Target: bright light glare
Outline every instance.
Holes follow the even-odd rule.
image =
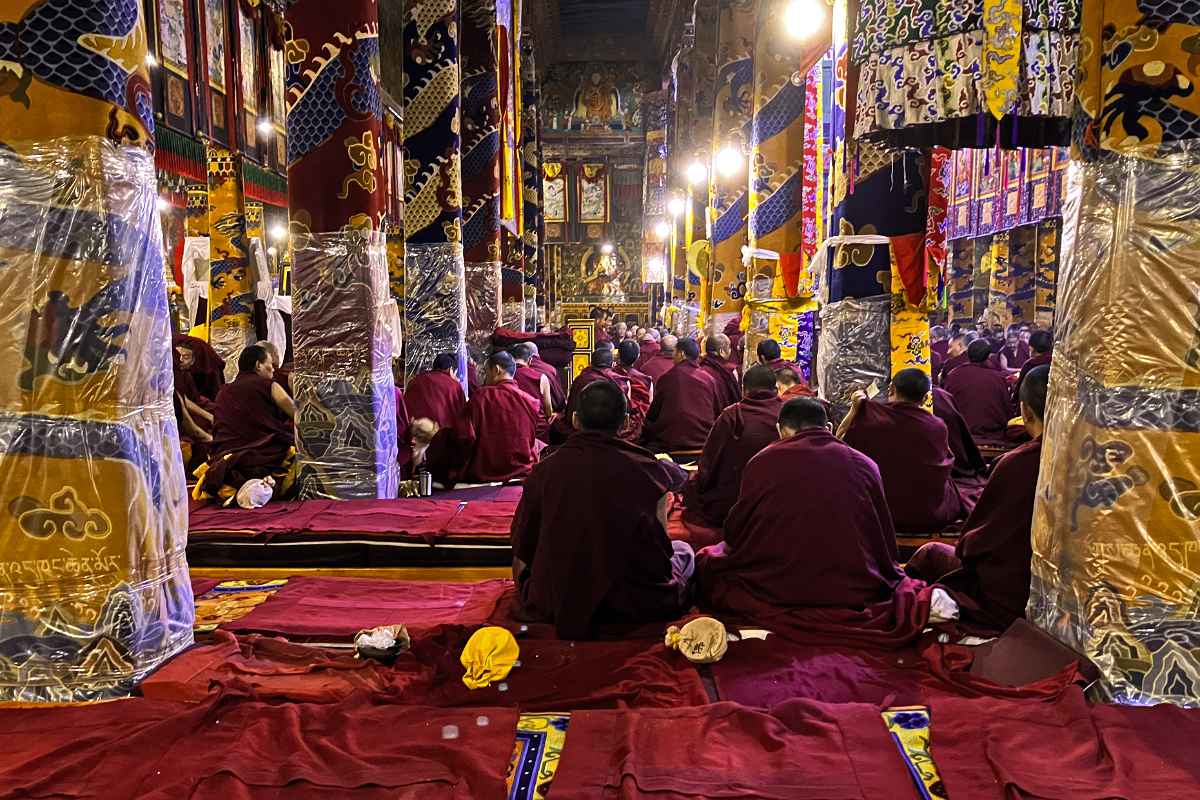
[[[826,14],[826,4],[820,0],[792,0],[785,9],[784,16],[784,25],[789,35],[798,39],[805,39],[811,36],[820,29]]]
[[[287,238],[287,231],[285,227],[281,225],[276,225],[271,228],[270,233],[272,240],[278,242]]]
[[[148,52],[146,55],[144,60],[147,67],[150,68],[154,68],[158,66],[158,62],[156,58],[153,54]]]
[[[686,210],[686,203],[681,197],[672,197],[667,204],[667,212],[673,217],[678,217],[684,214]]]
[[[656,224],[655,231],[659,239],[664,240],[670,236],[672,227],[667,221],[661,221]]]
[[[156,207],[159,212],[163,212],[167,211],[170,207],[170,202],[165,198],[159,196],[156,200]]]
[[[613,253],[614,248],[611,243],[604,243],[601,247],[601,252],[606,255]]]
[[[272,258],[276,256],[279,251],[273,246],[267,248],[267,254]]]
[[[261,136],[269,136],[273,131],[273,127],[269,119],[263,118],[257,122],[257,129]]]
[[[744,159],[738,149],[732,146],[727,146],[719,152],[716,159],[716,166],[721,175],[725,177],[731,177],[737,174],[743,167]]]
[[[688,167],[686,173],[687,179],[690,185],[697,186],[703,183],[707,177],[707,170],[704,164],[699,161],[694,161]]]

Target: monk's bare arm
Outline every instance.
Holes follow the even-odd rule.
[[[296,414],[296,407],[293,400],[282,387],[278,384],[273,383],[271,390],[273,400],[279,408],[287,414],[289,418],[294,419]]]
[[[861,411],[862,404],[868,400],[864,392],[856,392],[853,399],[852,405],[850,410],[840,424],[835,434],[838,439],[844,439],[845,435]]]
[[[212,414],[205,410],[189,398],[183,397],[186,410],[193,418],[197,416],[205,419],[211,423],[214,420]]]
[[[548,420],[553,417],[553,404],[548,375],[542,375],[540,379],[539,385],[542,401],[542,407],[544,415]]]

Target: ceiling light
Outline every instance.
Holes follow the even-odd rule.
[[[608,255],[613,253],[614,249],[613,245],[610,243],[605,243],[601,245],[601,254]]]
[[[681,197],[672,197],[667,204],[667,212],[673,217],[678,217],[683,215],[686,210],[686,203]]]
[[[784,24],[788,34],[794,38],[801,39],[809,38],[821,28],[827,12],[825,3],[821,0],[791,0],[784,12]]]
[[[671,224],[664,220],[657,223],[655,227],[655,232],[660,240],[665,240],[670,236],[672,229]]]
[[[273,132],[273,126],[269,119],[264,118],[260,118],[257,124],[257,129],[260,135],[267,136],[271,135]]]
[[[166,212],[170,208],[171,204],[165,197],[159,196],[156,200],[156,207],[159,212]]]
[[[731,177],[737,174],[742,168],[745,161],[739,149],[731,145],[727,146],[718,153],[716,159],[716,167],[719,173],[725,177]]]
[[[703,184],[707,177],[707,169],[703,163],[699,161],[694,161],[687,167],[686,175],[689,185],[696,186]]]
[[[270,236],[273,241],[280,242],[287,238],[288,233],[286,228],[282,225],[275,225],[270,230]]]

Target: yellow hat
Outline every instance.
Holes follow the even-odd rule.
[[[504,628],[491,626],[479,629],[468,640],[461,655],[460,660],[466,671],[463,677],[464,684],[471,689],[477,689],[489,686],[492,682],[502,680],[507,677],[519,656],[519,649],[516,641],[511,632]]]
[[[722,658],[728,648],[728,636],[724,625],[718,620],[708,617],[699,617],[688,622],[681,627],[670,626],[667,631],[664,642],[667,647],[679,650],[692,663],[714,663]]]

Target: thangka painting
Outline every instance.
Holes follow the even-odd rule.
[[[184,6],[183,0],[159,0],[158,25],[160,58],[165,64],[186,74],[188,62],[186,40],[187,42]]]
[[[242,101],[246,109],[252,112],[257,112],[258,77],[257,72],[257,55],[255,20],[239,3],[238,7],[239,15],[239,61],[242,97]]]
[[[283,123],[286,119],[287,108],[286,103],[285,80],[286,73],[285,68],[284,53],[281,49],[269,48],[270,87],[273,118],[278,122]]]
[[[562,303],[612,303],[635,302],[645,299],[646,293],[642,281],[640,237],[633,237],[628,240],[618,239],[611,253],[605,253],[599,244],[572,244],[563,246],[563,256],[558,276],[558,296]]]
[[[545,130],[558,131],[607,130],[614,131],[640,131],[643,127],[641,105],[643,90],[639,64],[632,62],[565,62],[552,65],[548,71],[542,88],[543,108]]]
[[[609,173],[606,164],[591,164],[585,163],[580,166],[578,177],[579,197],[579,222],[584,223],[607,223],[610,217],[609,208]]]
[[[210,83],[219,89],[224,90],[226,78],[225,48],[227,39],[226,34],[225,0],[205,0],[206,33],[208,56],[208,75]]]
[[[549,223],[565,223],[567,219],[567,188],[566,177],[563,164],[559,162],[544,162],[543,167],[543,202],[544,222]]]

